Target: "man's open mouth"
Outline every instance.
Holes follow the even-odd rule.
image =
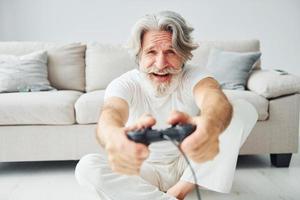
[[[157,77],[166,77],[170,75],[169,73],[164,74],[152,73],[151,74]]]
[[[161,82],[169,81],[170,77],[171,79],[171,74],[169,73],[162,74],[156,73],[150,73],[150,75],[156,79]]]

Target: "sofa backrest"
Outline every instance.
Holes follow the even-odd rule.
[[[199,46],[196,50],[193,51],[193,55],[194,55],[191,61],[188,62],[191,64],[197,66],[205,67],[207,63],[210,51],[212,48],[216,48],[227,51],[240,52],[253,52],[260,51],[260,44],[259,40],[258,40],[252,39],[254,40],[232,40],[206,41],[202,41],[198,42]],[[260,69],[260,58],[259,61],[254,64],[253,69]]]
[[[129,54],[127,49],[120,45],[106,45],[96,42],[85,45],[80,43],[64,44],[37,42],[0,42],[0,54],[5,54],[22,55],[40,50],[47,50],[48,54],[48,76],[51,85],[58,89],[85,91],[89,92],[91,91],[105,89],[109,83],[115,78],[128,71],[137,67],[137,65],[134,60]],[[228,51],[243,52],[247,52],[260,51],[260,45],[259,40],[237,40],[233,41],[203,41],[199,42],[199,48],[193,51],[193,58],[189,63],[196,66],[206,66],[210,50],[213,48],[217,48]],[[255,69],[260,69],[260,60],[254,66]]]
[[[38,42],[0,42],[0,54],[22,55],[30,53],[35,51],[46,50],[48,55],[48,78],[51,85],[57,89],[62,90],[72,90],[85,91],[85,54],[86,46],[79,43],[65,44],[52,43]]]

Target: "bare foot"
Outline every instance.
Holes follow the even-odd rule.
[[[180,181],[175,184],[175,185],[168,189],[167,194],[171,195],[180,200],[183,200],[189,192],[190,192],[195,188],[195,184],[184,181]]]

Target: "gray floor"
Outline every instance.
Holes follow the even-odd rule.
[[[38,162],[0,163],[0,200],[64,200],[95,200],[98,199],[86,190],[78,186],[73,175],[76,161],[62,161],[60,162]],[[300,199],[300,154],[294,154],[290,168],[277,168],[270,166],[269,156],[240,156],[231,194],[227,195],[214,193],[215,192],[201,191],[203,200],[223,200],[227,199],[234,200],[271,200],[282,199],[296,200]],[[191,200],[195,197],[192,193],[187,199]]]

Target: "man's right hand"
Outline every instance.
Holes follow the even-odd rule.
[[[144,128],[153,126],[156,122],[152,116],[148,114],[143,114],[139,119],[136,124],[128,127],[120,128],[111,128],[109,132],[110,133],[106,133],[105,149],[108,155],[108,159],[112,170],[119,173],[124,174],[131,175],[135,175],[139,174],[140,168],[143,162],[149,155],[149,151],[146,145],[140,143],[136,143],[129,140],[126,135],[128,131],[138,130]]]

